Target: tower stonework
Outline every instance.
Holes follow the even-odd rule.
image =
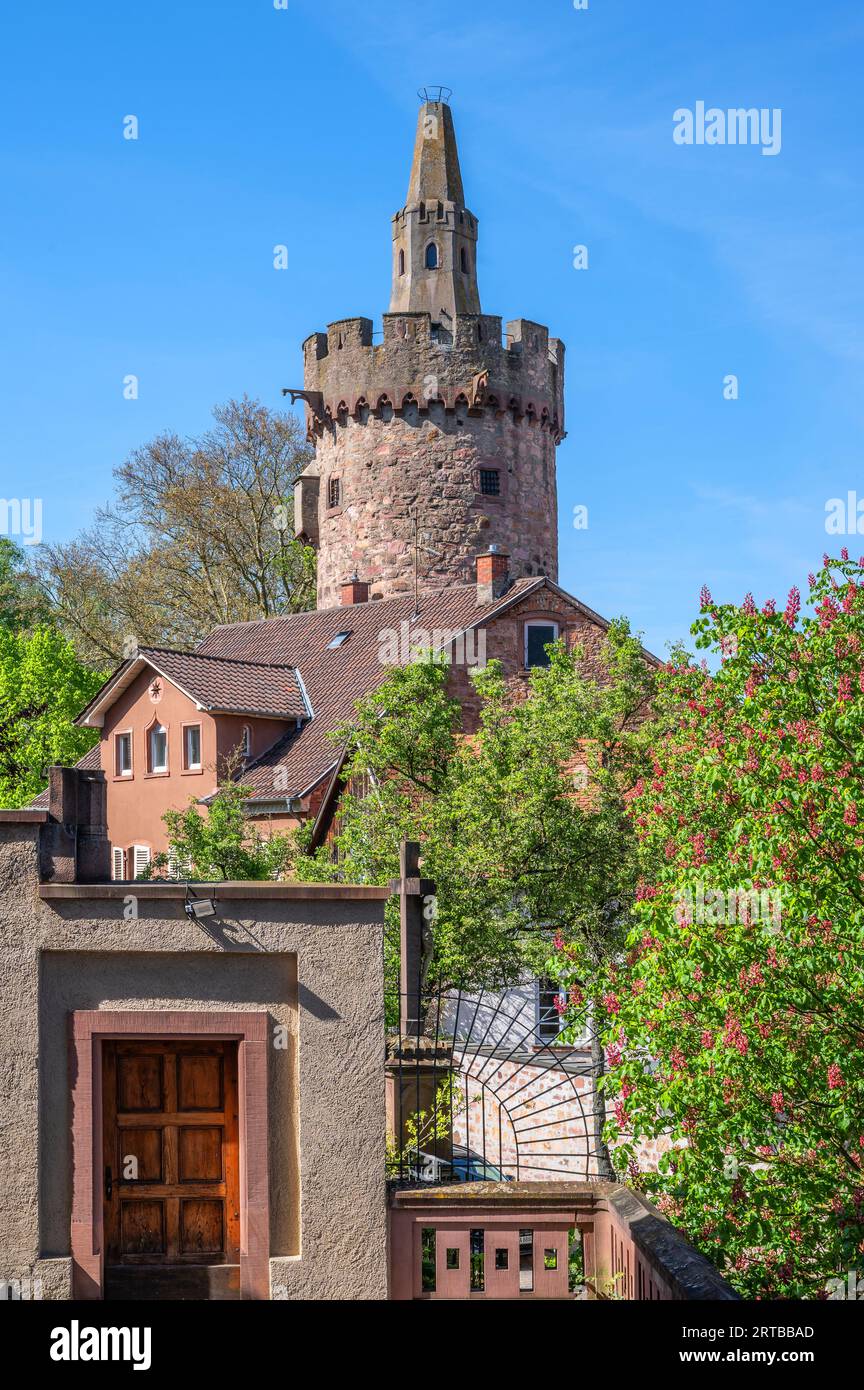
[[[376,599],[473,581],[476,554],[494,544],[509,552],[511,576],[545,574],[557,581],[556,447],[564,435],[564,346],[541,325],[521,318],[507,324],[502,338],[502,318],[481,313],[476,275],[476,218],[466,209],[451,111],[443,101],[425,102],[421,108],[407,203],[393,221],[393,291],[390,311],[383,316],[383,342],[374,343],[371,319],[341,319],[304,342],[304,391],[308,432],[316,457],[295,486],[295,529],[318,549],[318,608],[338,605],[343,584],[355,575]]]

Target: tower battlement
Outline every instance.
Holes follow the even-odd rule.
[[[502,317],[487,314],[457,315],[451,330],[442,330],[427,312],[386,313],[383,318],[383,342],[373,343],[372,321],[366,318],[343,319],[328,325],[327,333],[314,333],[304,342],[304,379],[308,433],[313,440],[348,415],[355,416],[364,408],[376,411],[388,406],[398,415],[407,404],[424,411],[435,401],[454,411],[459,403],[473,409],[489,408],[540,424],[559,442],[564,434],[563,368],[564,344],[549,336],[547,327],[526,319],[509,320],[502,335]]]

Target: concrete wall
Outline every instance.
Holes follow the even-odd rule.
[[[219,915],[193,924],[183,913],[183,890],[173,885],[137,885],[134,900],[127,886],[38,885],[39,824],[10,821],[0,813],[0,1041],[5,1063],[0,1073],[0,1279],[42,1279],[42,1297],[70,1296],[71,1117],[68,1066],[68,1029],[71,1010],[262,1011],[274,1040],[269,1059],[270,1265],[272,1296],[280,1298],[386,1298],[386,1207],[383,1162],[384,1115],[382,945],[384,890],[261,884],[218,885]],[[282,1025],[287,1048],[276,1047],[274,1029]]]

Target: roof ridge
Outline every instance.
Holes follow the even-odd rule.
[[[272,617],[243,620],[237,622],[217,624],[201,641],[206,641],[214,633],[243,627],[247,628],[279,621],[287,621],[307,617],[311,617],[348,612],[356,608],[381,608],[389,604],[413,602],[413,596],[409,593],[383,598],[371,598],[360,603],[351,605],[336,604],[326,608],[317,608],[273,615]],[[461,590],[473,590],[476,586],[474,580],[463,584],[452,584],[433,589],[421,595],[421,604],[425,601],[434,600],[442,595]],[[520,577],[513,581],[519,583]],[[528,576],[533,579],[537,576]]]
[[[216,661],[226,664],[252,665],[270,669],[296,671],[297,667],[291,663],[262,661],[247,657],[235,657],[223,656],[217,653],[203,652],[196,650],[187,650],[166,648],[150,647],[138,649],[138,656],[144,656],[148,652],[167,654]],[[137,659],[133,657],[127,660]]]

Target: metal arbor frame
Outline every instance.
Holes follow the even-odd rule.
[[[487,1165],[514,1180],[583,1180],[597,1175],[593,1082],[588,1019],[583,1015],[583,1040],[568,1053],[539,1038],[533,991],[520,1000],[516,989],[450,988],[423,987],[416,1028],[390,1034],[387,1063],[394,1089],[393,1127],[401,1138],[390,1158],[390,1177],[401,1182],[418,1182],[431,1167],[436,1182],[482,1180],[489,1175]],[[504,1157],[508,1136],[514,1157]],[[463,1176],[455,1178],[453,1155]]]

